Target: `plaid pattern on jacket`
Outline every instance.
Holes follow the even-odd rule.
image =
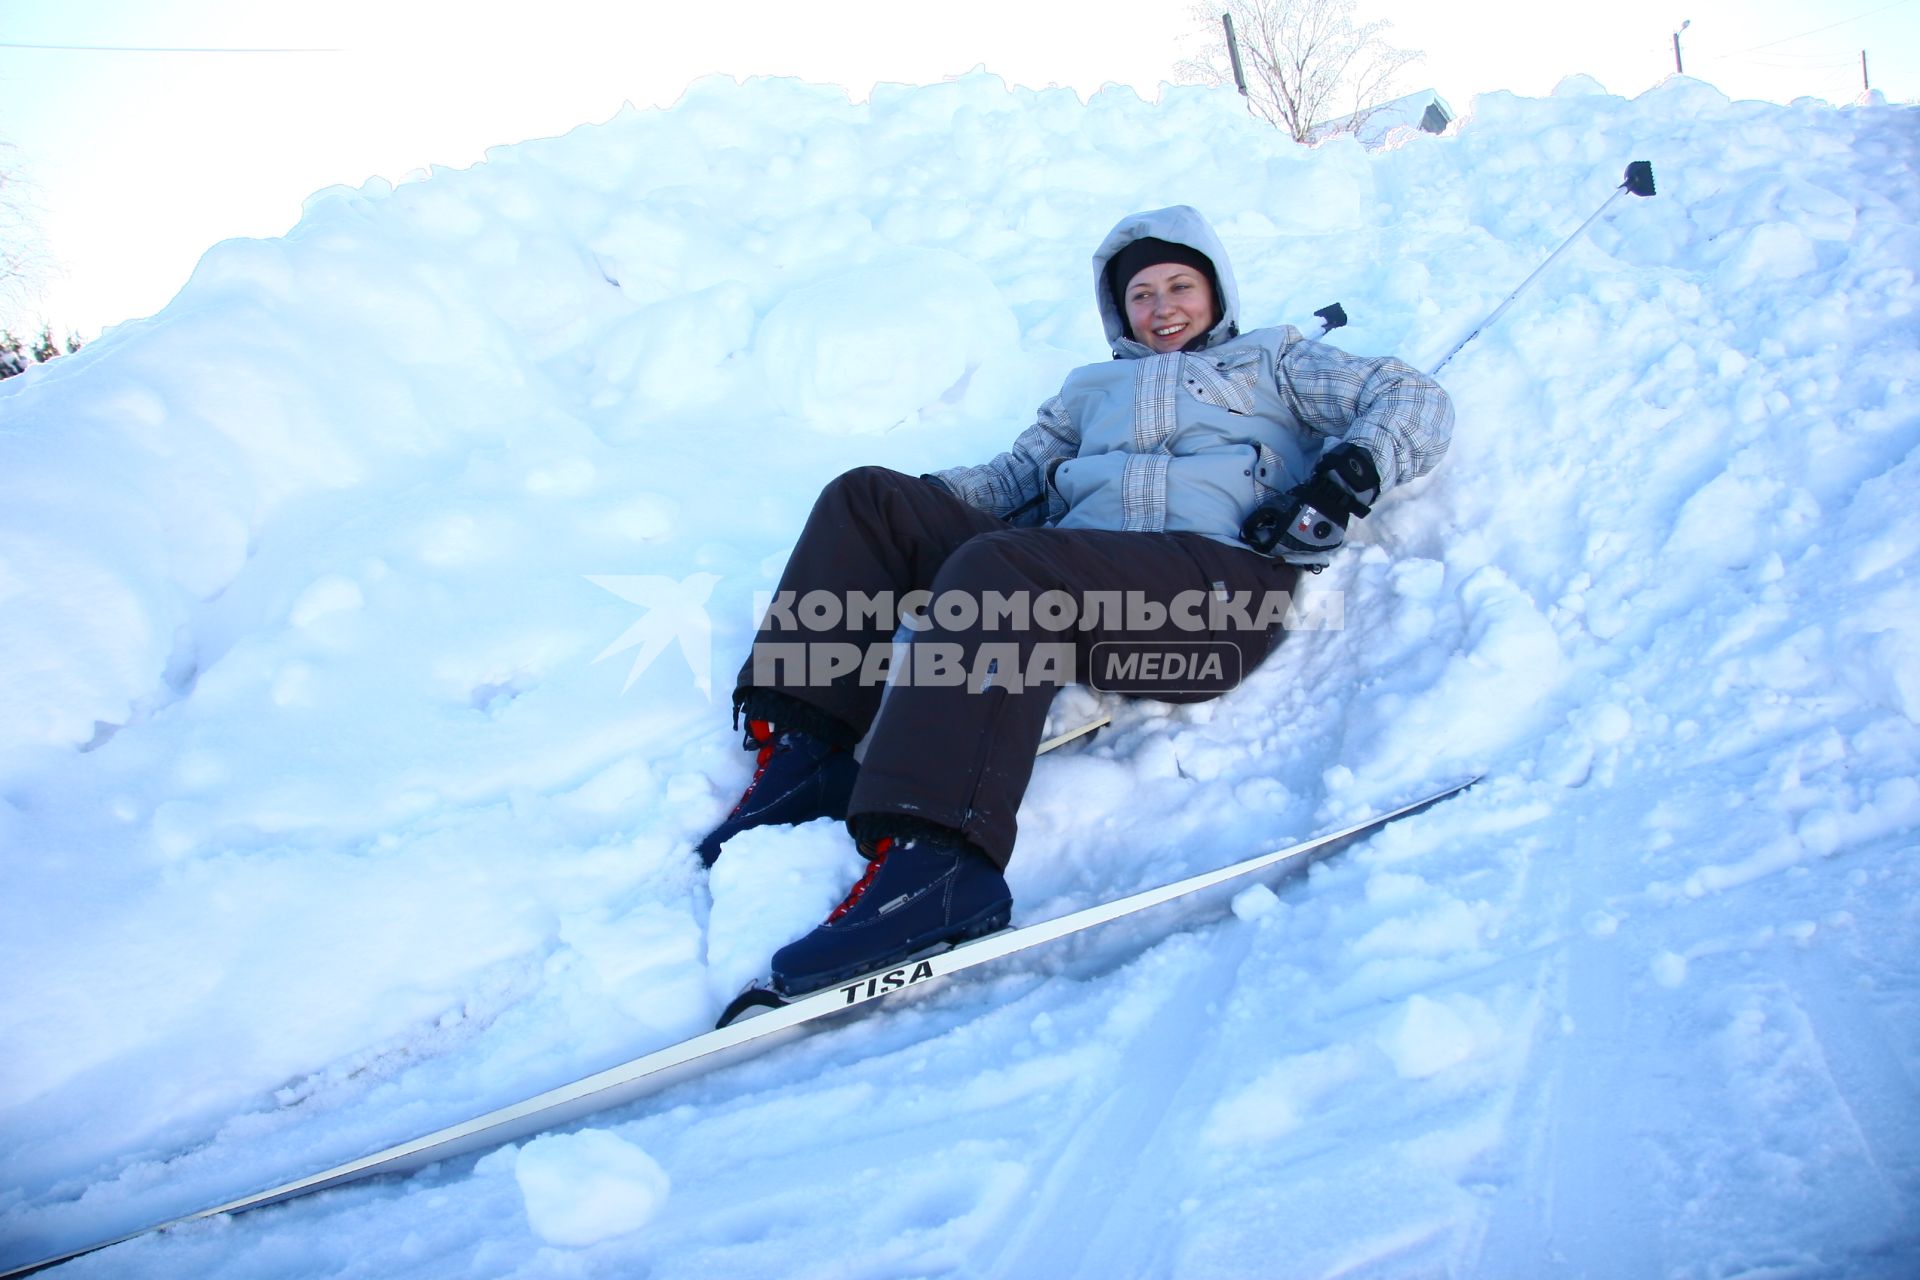
[[[1068,500],[1051,484],[1056,466],[1080,456],[1086,439],[1124,440],[1141,461],[1174,456],[1168,425],[1187,383],[1193,396],[1245,424],[1240,428],[1262,462],[1241,516],[1267,497],[1305,479],[1313,461],[1336,443],[1366,446],[1376,462],[1384,492],[1430,471],[1447,450],[1453,421],[1450,399],[1431,378],[1394,357],[1359,357],[1305,337],[1289,325],[1229,337],[1198,352],[1140,356],[1117,362],[1140,382],[1140,395],[1071,399],[1073,383],[1040,407],[1035,420],[1005,452],[987,463],[935,472],[932,476],[966,502],[1022,526],[1057,523],[1069,516]],[[1120,516],[1104,513],[1099,527],[1157,531],[1170,525],[1165,465],[1132,466],[1119,496]],[[1232,355],[1251,346],[1267,348],[1282,414],[1251,417],[1255,405],[1235,399],[1236,386],[1218,373]],[[1129,423],[1077,421],[1074,404],[1092,405],[1082,413],[1130,415]],[[1076,373],[1104,373],[1115,366],[1092,366]]]

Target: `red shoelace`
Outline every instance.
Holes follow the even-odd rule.
[[[756,768],[748,785],[728,816],[736,816],[744,806],[763,776],[774,753],[774,728],[770,722],[763,720],[749,720],[747,732],[751,741],[760,744],[756,759]]]
[[[826,923],[831,924],[842,918],[856,906],[877,875],[894,841],[890,838],[883,838],[870,847],[868,866],[861,878],[854,885],[845,898],[827,917]]]

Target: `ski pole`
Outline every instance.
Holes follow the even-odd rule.
[[[1503,302],[1454,346],[1429,372],[1436,375],[1457,353],[1482,332],[1497,322],[1524,289],[1560,256],[1623,192],[1644,198],[1656,194],[1651,164],[1647,161],[1636,161],[1627,165],[1624,181],[1592,215],[1507,296]]]

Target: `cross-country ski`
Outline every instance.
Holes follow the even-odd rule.
[[[958,946],[912,957],[896,967],[859,976],[833,988],[788,999],[759,987],[729,1005],[715,1030],[525,1100],[347,1162],[69,1253],[0,1272],[0,1277],[15,1276],[144,1234],[218,1216],[260,1208],[363,1179],[403,1173],[561,1126],[646,1096],[694,1073],[717,1070],[744,1053],[764,1051],[786,1031],[956,974],[1281,864],[1329,854],[1348,842],[1456,794],[1472,784],[1472,778],[1319,836],[1062,917],[1005,930]],[[1089,724],[1061,736],[1070,740],[1099,726]]]

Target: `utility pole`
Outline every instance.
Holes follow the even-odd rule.
[[[1680,39],[1680,33],[1690,27],[1690,20],[1683,20],[1680,28],[1673,33],[1673,44],[1676,68],[1676,74],[1684,75],[1684,68],[1682,63]]]
[[[1226,44],[1237,89],[1243,97],[1250,97],[1244,75],[1232,15],[1224,12],[1221,17],[1225,33]]]

